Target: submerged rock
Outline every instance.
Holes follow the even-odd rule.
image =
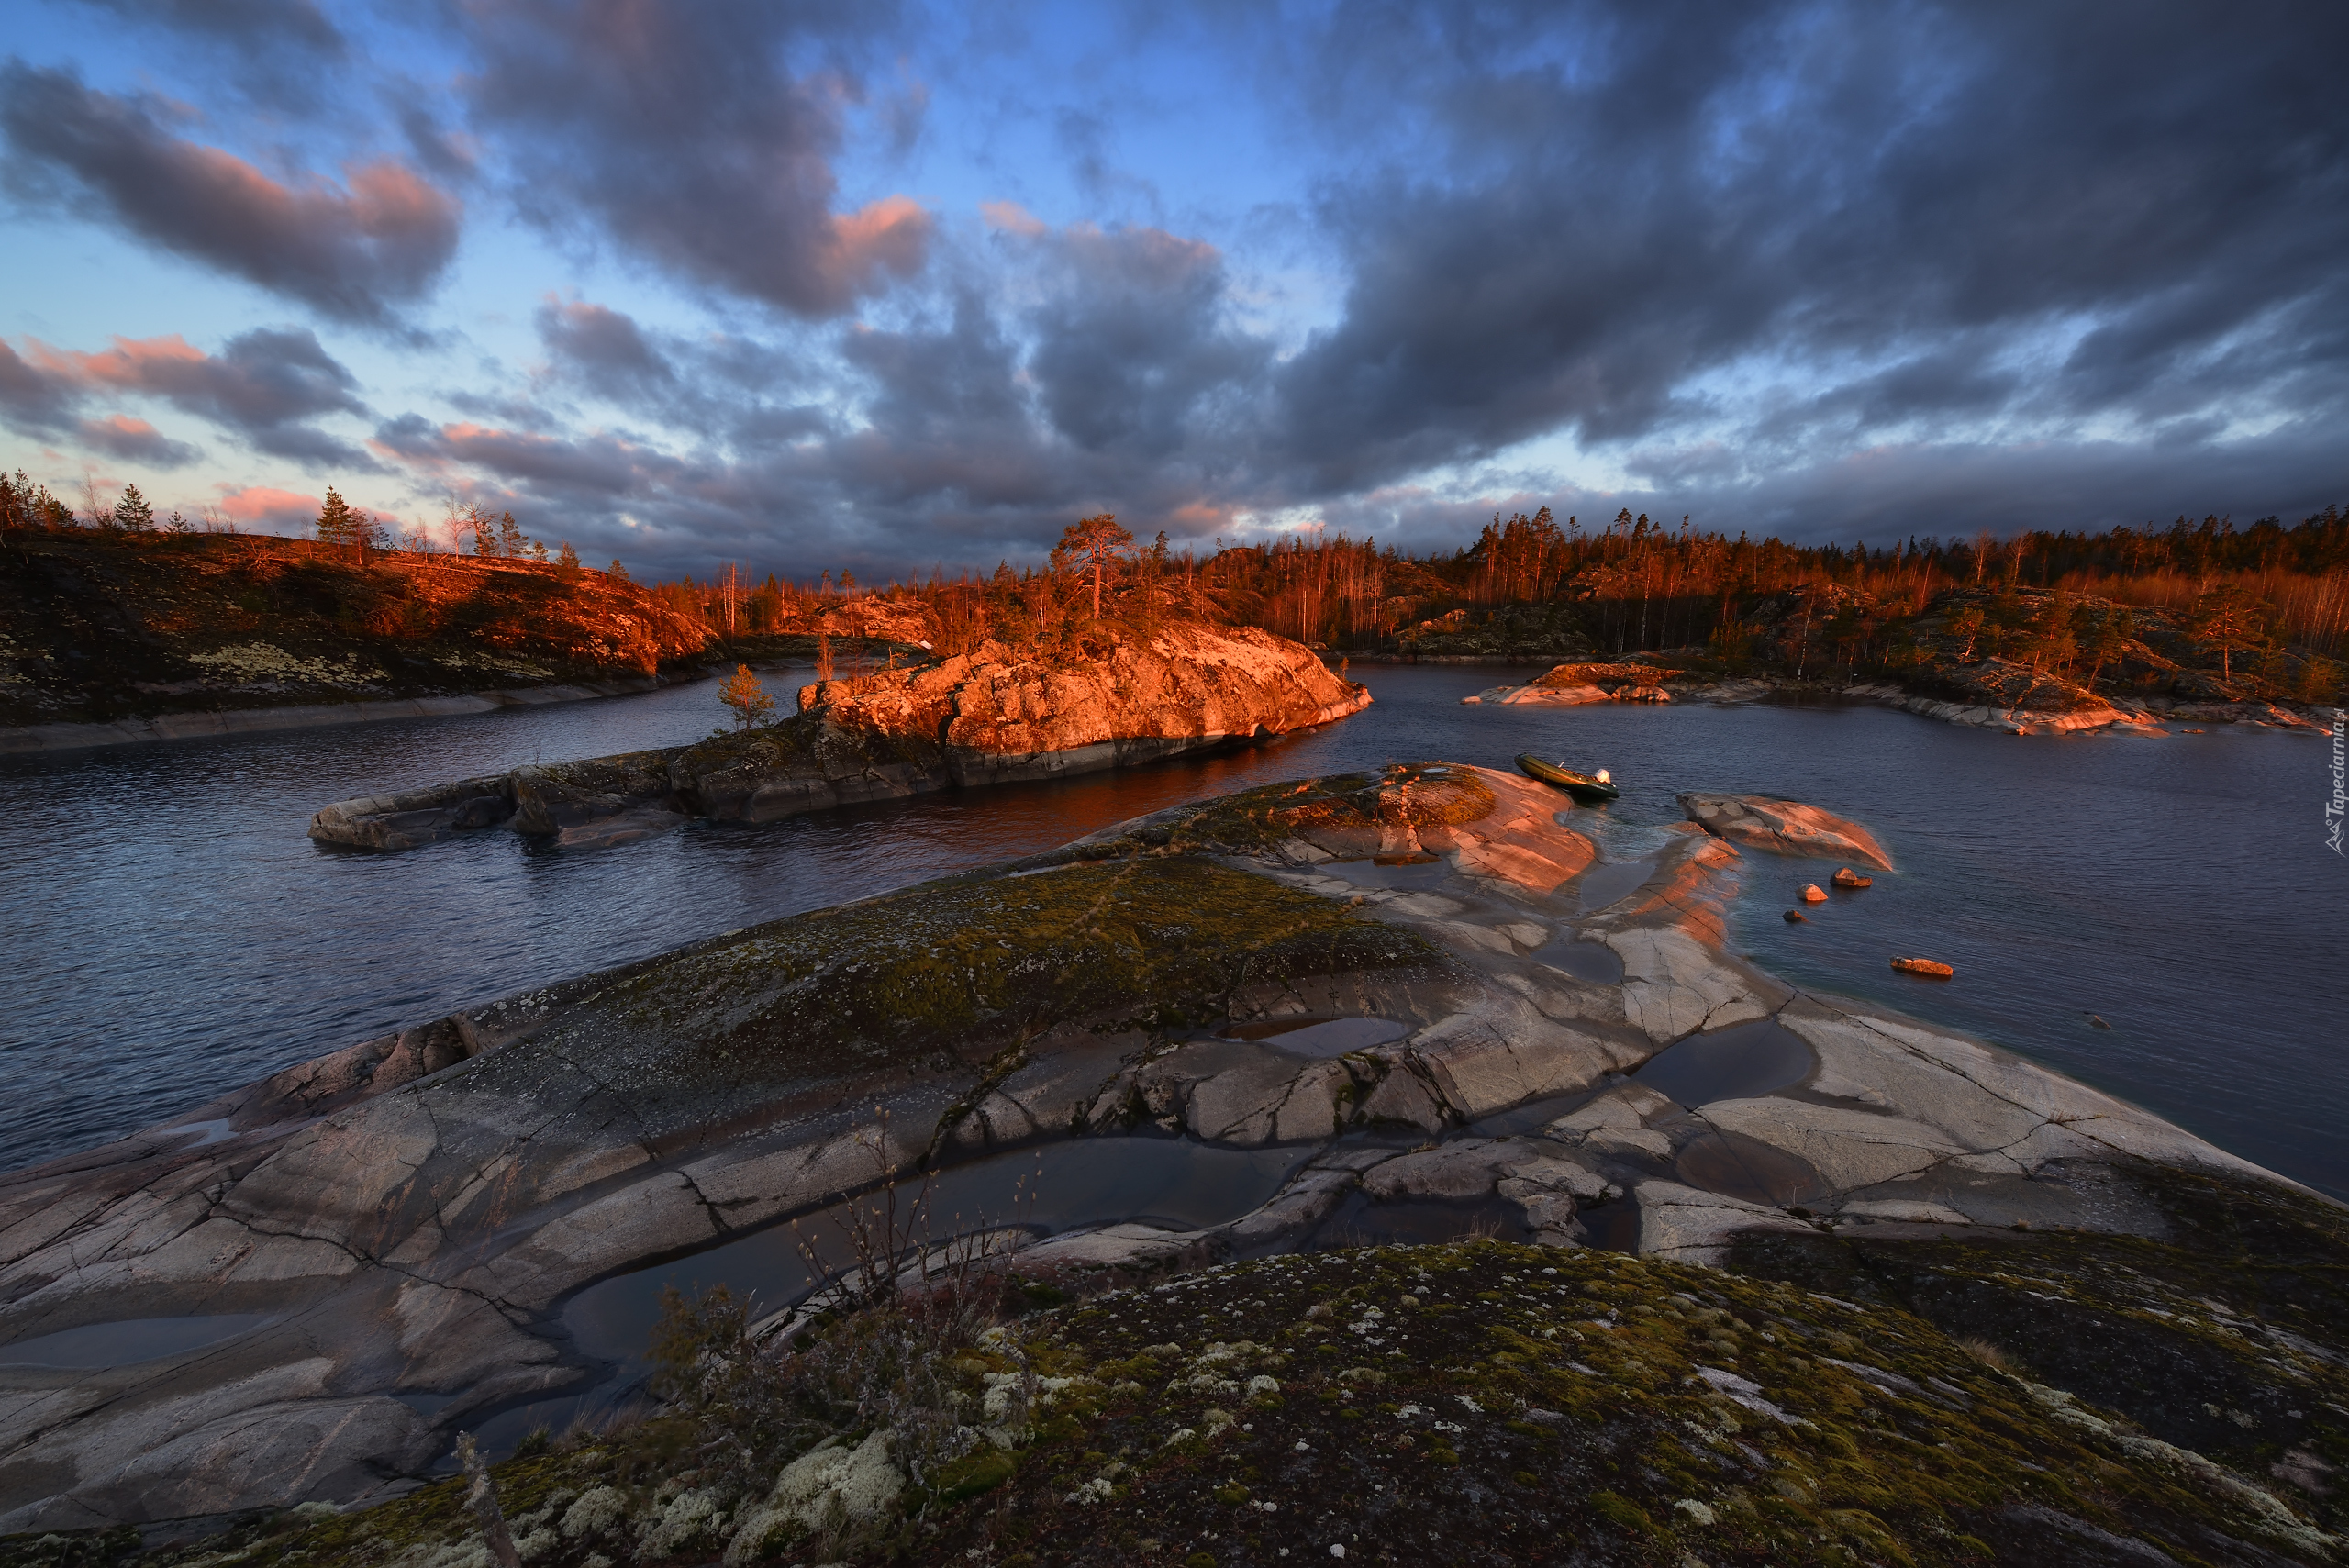
[[[1833,886],[1850,890],[1865,889],[1872,886],[1872,879],[1859,874],[1848,867],[1839,868],[1831,880]]]
[[[1675,797],[1687,817],[1709,834],[1747,847],[1784,855],[1833,859],[1849,856],[1887,872],[1893,868],[1889,858],[1866,829],[1812,806],[1768,797],[1691,793]]]
[[[1890,962],[1892,968],[1897,971],[1936,978],[1948,978],[1954,975],[1953,966],[1929,959],[1915,957],[1894,957]]]
[[[825,806],[962,786],[1083,773],[1261,740],[1345,717],[1370,703],[1366,688],[1340,679],[1305,647],[1252,628],[1176,623],[1142,635],[1105,625],[1078,646],[1052,654],[996,644],[934,663],[818,683],[800,689],[798,713],[774,725],[717,736],[690,746],[518,770],[502,777],[333,804],[315,814],[308,836],[320,842],[372,851],[401,850],[495,824],[582,846],[622,841],[695,820],[763,822]]]

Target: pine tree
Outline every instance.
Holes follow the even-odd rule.
[[[508,558],[518,558],[523,555],[528,541],[509,509],[503,514],[498,524],[498,553]]]
[[[733,712],[737,729],[746,729],[769,719],[775,709],[774,699],[764,691],[755,675],[746,664],[738,664],[737,673],[721,684],[718,694],[721,701]]]
[[[2232,683],[2231,661],[2232,652],[2254,651],[2263,646],[2265,627],[2260,606],[2241,586],[2229,583],[2208,592],[2198,602],[2191,629],[2203,649],[2221,653],[2223,679]]]
[[[1100,618],[1104,581],[1108,569],[1121,562],[1120,551],[1134,541],[1130,532],[1117,523],[1113,514],[1083,518],[1069,527],[1052,553],[1056,567],[1076,566],[1081,574],[1088,569],[1092,577],[1094,618]]]
[[[564,581],[576,581],[581,573],[581,562],[577,551],[569,540],[562,541],[558,562],[558,570]]]
[[[316,536],[320,542],[338,547],[350,547],[362,543],[363,524],[360,515],[348,506],[334,488],[329,487],[316,524]]]
[[[126,484],[124,492],[113,510],[113,520],[116,528],[128,531],[146,532],[153,527],[153,509],[146,501],[135,484]]]
[[[2087,685],[2090,692],[2094,690],[2101,670],[2110,662],[2117,663],[2124,660],[2135,636],[2134,619],[2127,610],[2117,607],[2109,611],[2091,639],[2090,650],[2094,661]]]

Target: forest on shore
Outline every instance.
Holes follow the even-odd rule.
[[[330,490],[309,540],[239,534],[219,519],[157,518],[133,486],[112,507],[74,510],[21,474],[0,477],[0,534],[72,536],[157,558],[232,555],[408,581],[462,563],[549,578],[549,592],[589,581],[657,608],[668,627],[700,626],[717,657],[797,638],[891,643],[945,656],[985,642],[1066,644],[1105,615],[1141,628],[1173,617],[1254,626],[1341,655],[1425,659],[1648,659],[1777,677],[1906,678],[1941,667],[1998,660],[2082,691],[2318,704],[2339,699],[2349,610],[2349,524],[2336,506],[2288,526],[2273,516],[2243,527],[2221,517],[2105,530],[1909,537],[1886,546],[1802,544],[1658,523],[1625,509],[1595,528],[1543,510],[1494,520],[1459,548],[1417,553],[1316,530],[1202,551],[1134,538],[1109,515],[1077,519],[1044,562],[874,584],[824,568],[813,577],[725,563],[709,577],[636,583],[619,562],[590,569],[566,541],[551,550],[512,517],[451,506],[447,550],[420,526],[398,535]],[[660,651],[639,668],[682,654],[671,632]]]

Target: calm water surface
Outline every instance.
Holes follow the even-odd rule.
[[[496,831],[386,858],[321,850],[303,836],[313,809],[357,794],[696,738],[718,714],[712,682],[560,708],[0,760],[0,925],[11,972],[0,1041],[0,1167],[18,1166],[131,1131],[295,1061],[550,980],[645,956],[696,938],[1028,853],[1146,810],[1272,779],[1433,756],[1500,767],[1527,749],[1614,771],[1625,798],[1586,814],[1613,859],[1654,848],[1683,789],[1781,794],[1855,817],[1888,847],[1901,871],[1784,924],[1794,889],[1833,868],[1750,855],[1732,940],[1795,984],[1882,1001],[1967,1029],[2143,1105],[2232,1151],[2334,1194],[2349,1196],[2349,1081],[2339,955],[2349,909],[2349,866],[2322,845],[2329,748],[2321,740],[2227,728],[2173,738],[2018,739],[1873,708],[1480,708],[1457,699],[1508,676],[1492,669],[1380,668],[1362,672],[1379,700],[1356,718],[1251,751],[1051,784],[1008,786],[825,812],[761,828],[700,827],[607,851],[555,852]],[[1894,953],[1932,955],[1956,965],[1956,981],[1935,985],[1890,973]]]

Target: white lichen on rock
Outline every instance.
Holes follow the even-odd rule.
[[[752,1562],[796,1534],[871,1523],[895,1505],[906,1485],[906,1477],[890,1460],[893,1435],[885,1430],[870,1433],[852,1451],[841,1439],[829,1439],[785,1468],[763,1504],[745,1513],[723,1558],[727,1564]]]

